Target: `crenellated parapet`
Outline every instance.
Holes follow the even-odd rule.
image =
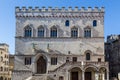
[[[29,8],[24,7],[20,8],[21,7],[16,7],[16,12],[50,12],[54,11],[63,12],[104,12],[104,7],[99,8],[97,7],[91,8],[93,7],[84,8],[86,7],[81,7],[81,9],[80,9],[77,7],[74,8],[74,9],[71,7],[66,8],[64,7],[60,8],[56,7],[54,8],[50,7],[46,8],[47,7],[42,7],[41,9],[38,7],[33,8],[31,7],[27,7]]]
[[[15,13],[16,11],[16,17],[43,17],[41,18],[48,17],[70,17],[68,18],[74,17],[78,17],[76,18],[81,17],[103,17],[104,15],[104,7],[99,8],[97,7],[92,8],[92,7],[85,8],[85,7],[78,8],[78,7],[73,8],[71,7],[66,8],[64,7],[60,8],[56,7],[55,8],[49,7],[48,8],[44,7],[41,8],[37,7],[34,8],[30,7],[26,8],[26,7],[19,8],[21,7],[16,7]]]

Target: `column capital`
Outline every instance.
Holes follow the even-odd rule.
[[[85,72],[85,70],[82,70],[82,72]]]

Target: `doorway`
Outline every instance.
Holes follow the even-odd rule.
[[[41,55],[37,61],[37,72],[38,74],[42,74],[46,73],[46,61],[44,57],[42,56]]]
[[[78,72],[71,72],[71,80],[78,80]]]
[[[92,80],[92,78],[91,75],[92,77],[91,72],[85,72],[85,80]]]

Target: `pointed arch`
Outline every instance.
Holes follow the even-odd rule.
[[[25,27],[24,30],[24,37],[32,37],[32,29],[30,25],[29,25]]]
[[[78,37],[78,28],[77,27],[73,27],[72,29],[71,27],[71,37]]]
[[[40,74],[45,74],[47,70],[47,61],[43,55],[39,56],[39,57],[37,61],[37,73]]]
[[[45,31],[43,26],[42,25],[38,27],[38,37],[44,37],[44,35]]]
[[[54,26],[52,28],[51,26],[50,33],[50,37],[55,38],[57,38],[58,32],[57,28],[58,27]]]
[[[88,25],[88,27],[84,28],[84,37],[86,38],[90,38],[91,36],[91,29]]]
[[[48,56],[43,52],[37,51],[36,55],[33,57],[33,63],[36,63],[34,64],[34,68],[33,72],[36,73],[41,74],[45,74],[47,72],[47,68]],[[42,65],[42,66],[41,67],[41,65]]]

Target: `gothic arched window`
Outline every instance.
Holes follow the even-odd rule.
[[[51,30],[50,38],[51,37],[52,37],[56,38],[57,36],[57,28],[56,27],[52,27]]]
[[[97,20],[93,20],[93,27],[96,27],[97,25]]]
[[[71,29],[71,37],[78,37],[78,28],[75,28],[75,27]]]
[[[86,53],[86,60],[90,60],[90,53]]]
[[[66,20],[65,25],[65,26],[69,26],[70,25],[69,20]]]
[[[89,28],[85,28],[84,31],[84,37],[89,38],[91,37],[91,29]]]
[[[24,28],[24,36],[27,37],[31,37],[32,35],[32,28],[29,26],[28,26]]]
[[[39,27],[38,30],[38,37],[44,37],[44,27]]]

